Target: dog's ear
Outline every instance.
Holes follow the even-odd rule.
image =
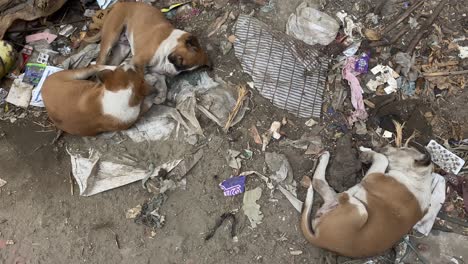
[[[185,41],[185,44],[188,50],[190,50],[196,52],[200,49],[200,45],[197,37],[193,35],[189,35]]]
[[[106,69],[106,70],[101,71],[96,74],[98,80],[102,83],[104,83],[104,84],[112,79],[113,71],[111,70]]]

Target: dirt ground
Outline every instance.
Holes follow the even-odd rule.
[[[278,190],[271,194],[264,182],[254,176],[248,178],[246,190],[262,187],[263,193],[259,203],[264,217],[262,223],[253,230],[242,210],[242,195],[225,198],[218,185],[221,181],[230,177],[233,172],[227,163],[225,157],[227,149],[243,150],[250,147],[254,154],[253,159],[243,162],[243,170],[263,171],[265,166],[261,147],[253,142],[248,130],[254,124],[261,132],[268,129],[272,121],[277,121],[286,116],[289,122],[283,129],[288,138],[295,139],[312,130],[304,125],[306,120],[297,118],[273,106],[254,91],[250,109],[242,121],[226,134],[209,120],[200,120],[207,136],[196,145],[204,150],[203,157],[187,176],[187,189],[170,192],[161,212],[166,216],[166,225],[152,234],[152,229],[125,218],[126,211],[150,199],[152,195],[143,189],[139,182],[89,197],[78,196],[78,188],[71,179],[70,158],[65,149],[68,144],[82,140],[68,134],[56,144],[49,144],[55,136],[53,129],[39,126],[36,121],[47,119],[45,112],[38,118],[30,115],[13,123],[0,120],[0,177],[9,183],[0,188],[0,239],[13,240],[14,244],[0,251],[0,263],[11,264],[29,263],[33,264],[94,263],[184,263],[188,264],[207,263],[340,263],[346,259],[312,246],[303,237],[299,229],[299,215]],[[206,26],[230,8],[238,12],[249,13],[252,9],[263,20],[279,28],[286,22],[287,14],[292,13],[299,0],[286,4],[276,1],[275,11],[263,13],[254,4],[234,1],[223,1],[231,4],[221,8],[213,7],[192,20],[179,23],[178,27],[187,29],[198,34],[214,60],[215,68],[209,75],[217,75],[227,81],[238,83],[251,80],[244,75],[232,49],[227,55],[223,55],[219,44],[226,34],[208,38]],[[346,154],[354,168],[345,179],[336,179],[329,175],[330,184],[337,190],[349,188],[362,176],[361,166],[357,157],[356,145],[369,140],[355,135],[352,130],[337,138],[335,131],[326,129],[321,132],[327,149],[332,153],[331,170],[339,170],[343,163],[334,159],[339,154]],[[468,101],[468,90],[453,95],[447,94],[443,99],[431,104],[433,110],[440,118],[461,124],[461,134],[468,138],[468,112],[466,108]],[[280,146],[276,141],[269,146],[267,151],[285,154],[292,166],[295,180],[299,182],[303,175],[311,175],[314,164],[313,156],[305,156],[302,150]],[[225,222],[210,241],[204,241],[205,234],[210,231],[219,217],[225,212],[234,212],[238,222],[236,230],[238,241],[234,241],[230,236],[230,224]],[[359,4],[373,5],[364,1],[329,1],[327,11],[332,14],[341,7],[351,12]],[[168,157],[180,155],[180,149],[164,153],[153,153],[159,159],[155,163],[165,162]],[[439,136],[451,134],[451,128],[437,130]],[[304,189],[298,186],[298,196],[302,200],[304,196]],[[303,253],[296,256],[290,253],[299,250]],[[195,146],[187,146],[186,151],[194,150]],[[456,10],[459,16],[467,10]],[[227,32],[235,21],[229,21]]]

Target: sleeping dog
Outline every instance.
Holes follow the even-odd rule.
[[[315,246],[327,249],[348,257],[366,257],[376,255],[390,248],[412,229],[417,222],[422,219],[429,207],[431,198],[432,165],[430,156],[427,152],[423,154],[414,148],[408,147],[399,148],[387,147],[378,153],[370,149],[361,147],[362,156],[373,163],[361,182],[343,193],[336,193],[327,183],[325,174],[330,155],[327,151],[321,156],[312,180],[307,176],[303,178],[303,183],[307,188],[307,196],[304,204],[284,189],[279,188],[298,211],[302,205],[300,226],[303,234],[308,241]],[[311,214],[314,190],[323,197],[324,203],[312,219]]]

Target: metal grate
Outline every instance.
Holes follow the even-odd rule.
[[[326,82],[329,59],[323,56],[313,47],[283,33],[271,30],[266,24],[254,18],[244,15],[240,15],[235,26],[236,41],[235,46],[235,55],[240,61],[244,71],[252,76],[255,86],[259,93],[272,102],[274,106],[285,110],[299,117],[306,118],[315,117],[319,119],[321,112],[323,93]]]

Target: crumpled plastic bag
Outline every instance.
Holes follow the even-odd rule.
[[[308,6],[306,2],[305,2],[296,7],[296,14],[291,14],[288,20],[286,28],[286,33],[296,38],[301,40],[310,45],[320,44],[323,45],[328,45],[334,40],[339,29],[339,25],[336,20],[327,14]]]

